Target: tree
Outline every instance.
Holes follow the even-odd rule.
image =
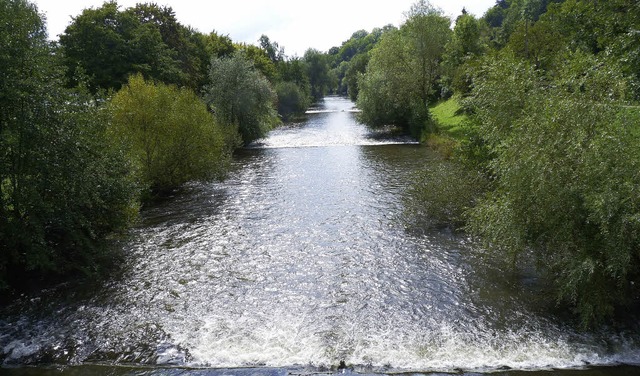
[[[243,142],[247,144],[257,139],[264,137],[269,130],[279,122],[275,108],[276,96],[269,82],[265,77],[254,65],[252,61],[244,51],[238,51],[229,57],[217,58],[212,60],[209,75],[210,83],[205,89],[205,98],[215,113],[216,118],[223,124],[237,126]]]
[[[285,121],[290,120],[293,116],[302,114],[306,111],[310,104],[310,96],[299,86],[295,83],[290,81],[283,81],[276,84],[275,90],[277,95],[278,101],[277,111]]]
[[[253,66],[266,78],[272,83],[278,80],[278,73],[276,64],[271,60],[267,52],[263,49],[259,47],[253,45],[247,44],[243,44],[239,46],[238,45],[238,49],[244,51],[245,56],[252,61]]]
[[[567,42],[565,37],[560,30],[547,20],[542,19],[530,26],[526,22],[522,22],[512,34],[507,45],[512,50],[519,56],[532,62],[538,68],[546,70],[554,69],[553,65],[563,63],[558,58],[567,50]]]
[[[462,56],[469,55],[478,55],[482,53],[484,48],[480,39],[481,34],[480,26],[477,19],[473,15],[467,14],[463,14],[457,18],[452,37],[451,42],[453,42],[459,50]]]
[[[233,54],[236,50],[236,47],[231,39],[228,35],[219,35],[214,31],[206,35],[202,34],[201,37],[205,46],[205,50],[209,58],[208,64],[212,58],[219,58],[229,56]]]
[[[266,53],[269,59],[275,64],[277,64],[284,61],[285,55],[284,51],[284,47],[280,47],[278,43],[274,41],[275,42],[270,41],[269,37],[263,34],[259,40],[260,46]]]
[[[136,168],[141,186],[148,192],[152,194],[174,189],[189,181],[209,179],[220,175],[224,172],[229,156],[229,151],[224,130],[207,110],[206,105],[190,89],[147,82],[140,74],[131,77],[126,85],[108,102],[113,118],[109,136],[114,140],[122,140],[131,160]]]
[[[60,37],[60,44],[64,53],[68,79],[75,85],[75,78],[79,70],[91,79],[88,83],[92,90],[96,91],[100,88],[118,88],[124,83],[132,68],[128,60],[131,51],[127,44],[127,40],[133,38],[133,29],[137,26],[135,20],[130,18],[122,19],[116,1],[104,2],[102,7],[95,9],[85,9],[80,16],[76,16]]]
[[[615,308],[637,296],[640,279],[640,199],[634,187],[639,186],[640,142],[636,126],[640,121],[637,113],[624,106],[626,79],[617,63],[580,52],[565,54],[563,67],[549,75],[535,68],[506,49],[497,55],[486,57],[474,80],[474,90],[470,98],[476,117],[478,129],[495,157],[491,164],[495,188],[471,213],[470,229],[483,238],[487,246],[515,257],[525,254],[533,255],[539,270],[546,273],[558,301],[574,307],[584,325],[591,325],[613,315]]]
[[[309,80],[305,63],[300,59],[296,57],[278,63],[278,71],[281,81],[275,84],[275,88],[278,99],[278,114],[286,121],[294,116],[301,115],[306,111],[312,100]]]
[[[279,74],[282,80],[288,82],[293,82],[309,95],[310,95],[310,85],[307,66],[305,61],[299,58],[295,57],[287,60],[282,64],[279,65]]]
[[[362,120],[373,126],[392,124],[402,127],[417,138],[423,138],[431,129],[432,125],[427,107],[431,99],[437,96],[436,84],[440,76],[441,62],[445,46],[451,36],[450,20],[442,15],[441,11],[435,8],[425,1],[420,1],[412,6],[406,21],[398,31],[386,33],[373,51],[365,74],[359,82],[359,91],[358,105],[362,112]]]
[[[173,61],[161,64],[172,68],[176,67],[180,70],[166,73],[163,77],[152,75],[146,75],[166,82],[190,87],[194,90],[199,90],[204,83],[210,58],[202,41],[201,34],[189,27],[182,25],[177,19],[172,7],[160,6],[154,3],[140,3],[122,12],[132,14],[138,19],[141,27],[147,27],[158,31],[162,39],[156,43],[157,49],[166,46],[167,51],[161,51],[155,56],[165,59],[170,56]]]
[[[523,23],[526,27],[530,26],[538,20],[540,16],[546,12],[549,5],[553,3],[563,2],[565,0],[499,0],[494,7],[489,9],[482,18],[492,30],[491,41],[494,47],[502,48],[506,45],[514,31]]]
[[[484,52],[484,48],[481,38],[481,30],[479,22],[473,15],[467,14],[463,14],[457,18],[452,37],[445,47],[445,52],[443,58],[443,64],[445,73],[442,82],[450,92],[455,92],[462,95],[468,93],[471,85],[468,65],[472,64],[473,61]]]
[[[508,7],[506,0],[496,1],[496,5],[488,9],[484,14],[483,19],[489,26],[493,28],[497,28],[501,26],[504,20],[504,9]]]
[[[614,57],[620,65],[624,73],[633,78],[632,84],[635,100],[640,99],[640,72],[637,68],[640,64],[640,39],[637,32],[640,28],[640,4],[633,0],[617,0],[605,1],[583,0],[567,0],[561,3],[550,6],[548,12],[540,18],[549,23],[548,27],[562,35],[566,46],[572,50],[580,50],[594,54]],[[553,45],[558,45],[556,40]]]
[[[105,237],[124,228],[135,212],[135,189],[127,162],[120,151],[111,147],[106,137],[107,117],[92,98],[81,91],[66,90],[63,86],[63,72],[52,47],[47,41],[44,25],[35,6],[23,0],[0,0],[0,119],[0,288],[24,283],[26,275],[33,281],[73,274],[92,275],[103,270],[116,256],[105,245]]]
[[[172,9],[168,7],[160,7],[154,4],[139,4],[122,12],[115,1],[104,2],[103,7],[87,9],[77,16],[60,37],[60,43],[64,56],[68,79],[73,85],[78,71],[89,78],[89,87],[95,92],[101,89],[119,89],[127,80],[129,75],[138,73],[163,82],[198,89],[204,83],[208,61],[206,47],[198,33],[178,22]]]
[[[305,53],[303,59],[306,64],[311,90],[311,94],[314,100],[320,100],[328,93],[331,88],[331,81],[329,73],[330,68],[327,56],[319,51],[314,49],[308,49]]]
[[[365,41],[369,34],[366,30],[360,30],[353,33],[350,39],[342,43],[341,47],[338,49],[337,54],[339,57],[340,61],[348,62],[355,56],[360,53],[364,52],[366,48]]]
[[[362,111],[361,118],[365,123],[375,127],[394,124],[408,129],[411,116],[411,110],[410,103],[416,94],[413,90],[415,81],[413,73],[405,62],[411,58],[409,48],[401,31],[387,33],[372,53],[371,59],[367,67],[366,74],[361,76],[358,85],[360,89],[357,105]]]
[[[417,75],[418,92],[420,101],[426,106],[434,93],[435,85],[440,74],[441,62],[445,47],[451,37],[450,28],[450,19],[442,15],[442,11],[434,7],[427,0],[420,0],[411,7],[406,22],[403,26],[411,46],[413,58],[410,62],[412,71]]]
[[[344,80],[344,87],[346,85],[347,93],[352,101],[357,101],[359,93],[358,80],[359,76],[366,72],[366,68],[369,62],[370,58],[370,54],[358,54],[349,63],[345,73]]]
[[[366,71],[366,67],[369,61],[370,52],[377,44],[385,32],[397,29],[393,25],[388,25],[383,28],[376,28],[370,33],[364,30],[360,30],[352,34],[350,39],[342,43],[341,47],[335,49],[335,53],[331,55],[335,58],[333,64],[334,68],[333,70],[338,82],[337,94],[348,95],[355,102],[359,91],[358,84],[358,76]]]

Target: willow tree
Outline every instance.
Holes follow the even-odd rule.
[[[421,138],[432,129],[428,109],[428,103],[438,97],[437,83],[441,73],[441,62],[445,47],[451,36],[450,19],[444,16],[441,10],[434,7],[427,1],[419,1],[413,5],[410,11],[406,14],[407,18],[399,30],[385,33],[380,42],[373,50],[365,75],[361,77],[358,105],[363,112],[362,117],[363,121],[373,126],[392,124],[397,125],[412,133],[416,137]]]
[[[548,76],[510,51],[504,50],[497,55],[484,57],[474,79],[474,87],[469,102],[473,107],[478,130],[494,158],[490,164],[495,189],[470,211],[470,228],[485,241],[489,250],[504,252],[514,258],[534,258],[539,270],[546,275],[558,302],[572,306],[585,326],[613,316],[616,309],[637,299],[640,274],[640,198],[637,188],[640,184],[640,138],[637,131],[640,117],[635,107],[624,105],[628,93],[628,80],[619,64],[608,57],[598,57],[582,52],[566,54],[562,68]]]
[[[228,57],[216,58],[212,59],[209,75],[210,83],[205,89],[205,97],[220,123],[237,127],[243,142],[247,144],[257,139],[264,137],[269,130],[279,122],[275,106],[277,99],[276,95],[269,82],[261,72],[257,70],[253,62],[249,59],[244,51],[240,50]]]

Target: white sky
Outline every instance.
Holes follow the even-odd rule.
[[[284,48],[287,56],[295,55],[302,56],[307,48],[315,48],[321,51],[326,51],[334,46],[339,46],[356,31],[362,29],[370,31],[375,27],[381,27],[391,23],[397,26],[403,21],[403,15],[416,0],[322,0],[310,2],[301,0],[222,0],[119,0],[118,4],[124,9],[133,6],[137,3],[151,2],[172,7],[180,23],[190,26],[204,33],[208,33],[214,30],[219,34],[228,35],[236,42],[256,44],[259,37],[264,34]],[[84,8],[99,7],[105,2],[102,0],[30,0],[36,3],[40,12],[46,16],[50,39],[56,39],[71,21],[71,17],[79,15]],[[454,19],[460,14],[463,7],[476,16],[482,16],[487,9],[495,4],[495,0],[431,0],[432,4],[442,9],[444,13]]]

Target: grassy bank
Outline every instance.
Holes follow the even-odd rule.
[[[464,138],[466,127],[467,115],[463,113],[459,102],[458,98],[454,96],[446,100],[440,101],[430,107],[430,112],[434,120],[437,122],[439,131],[441,136],[446,136],[458,140]]]
[[[437,132],[430,135],[426,141],[427,145],[446,158],[450,158],[461,141],[464,140],[467,133],[468,124],[467,119],[467,115],[462,112],[458,97],[452,97],[448,99],[440,101],[430,107],[430,113],[437,126]]]

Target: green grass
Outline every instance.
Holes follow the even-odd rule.
[[[457,140],[459,140],[464,137],[466,115],[460,113],[461,107],[456,97],[453,97],[447,100],[438,102],[430,108],[431,115],[437,123],[440,131],[446,135]]]

